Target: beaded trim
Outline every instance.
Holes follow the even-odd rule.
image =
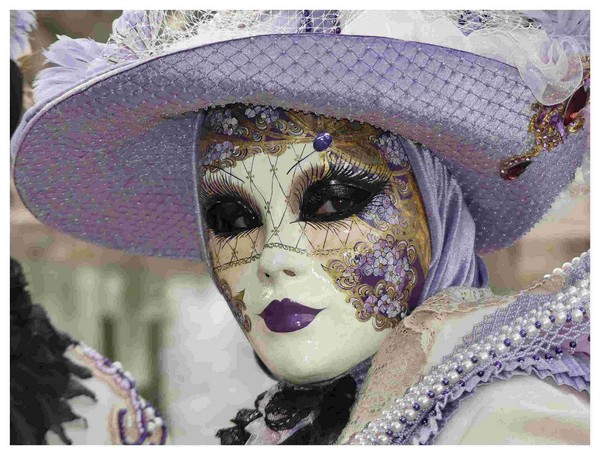
[[[553,358],[561,359],[564,346],[573,354],[580,336],[589,335],[590,324],[589,271],[581,279],[552,296],[530,296],[533,302],[523,304],[518,301],[485,318],[483,322],[476,325],[472,334],[464,338],[464,343],[458,347],[427,375],[411,388],[389,408],[382,411],[380,419],[368,423],[362,431],[352,435],[348,443],[354,445],[383,445],[419,442],[416,435],[420,423],[426,425],[435,413],[436,402],[445,402],[448,394],[453,395],[463,389],[470,378],[499,375],[507,364],[516,360],[522,369],[526,370],[530,367],[544,369]],[[562,275],[588,258],[589,252],[585,253],[553,271],[554,275]],[[495,328],[498,321],[504,320],[506,324],[490,333],[487,329]]]
[[[127,406],[116,409],[111,417],[111,428],[117,427],[118,431],[113,432],[113,443],[127,445],[140,445],[146,443],[152,445],[165,445],[167,437],[167,427],[159,412],[138,394],[135,381],[131,374],[123,369],[120,362],[113,362],[80,341],[79,346],[83,354],[93,365],[98,371],[112,380],[113,389],[117,391],[118,395],[127,400]]]

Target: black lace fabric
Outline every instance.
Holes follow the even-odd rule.
[[[244,428],[251,422],[263,416],[258,410],[259,403],[263,398],[267,392],[263,392],[256,399],[254,403],[255,409],[250,409],[246,408],[239,411],[234,419],[230,420],[236,425],[233,427],[218,430],[216,435],[221,441],[221,445],[244,445],[250,436],[250,435]]]
[[[280,391],[275,393],[265,408],[265,424],[274,431],[280,431],[293,428],[303,419],[313,413],[314,418],[311,423],[297,431],[281,444],[286,445],[323,445],[334,444],[350,417],[350,410],[356,398],[356,382],[352,376],[348,375],[327,384],[311,387],[299,387],[285,384]],[[250,435],[244,428],[251,422],[264,416],[258,410],[258,404],[264,396],[264,392],[255,400],[255,410],[241,409],[232,421],[236,426],[217,431],[217,435],[221,440],[221,445],[245,444]]]
[[[65,351],[71,345],[76,343],[70,336],[55,329],[42,306],[32,303],[20,264],[11,257],[10,264],[11,274],[10,319],[10,444],[47,444],[46,437],[48,430],[56,433],[64,443],[70,444],[71,440],[67,436],[62,425],[79,418],[72,410],[67,400],[77,396],[87,396],[95,400],[95,395],[77,380],[91,377],[92,373],[86,368],[75,364],[65,357]]]

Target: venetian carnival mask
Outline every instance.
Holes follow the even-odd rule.
[[[215,282],[258,355],[274,375],[289,382],[301,384],[329,379],[341,374],[376,352],[386,333],[416,306],[427,274],[431,255],[429,233],[423,204],[409,163],[396,136],[365,124],[266,107],[235,105],[210,110],[205,117],[200,142],[199,200],[202,206],[205,245]]]

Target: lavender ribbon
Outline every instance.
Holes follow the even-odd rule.
[[[426,211],[430,233],[432,254],[429,271],[419,301],[421,303],[438,292],[448,287],[459,286],[484,287],[488,282],[488,275],[484,263],[475,253],[475,222],[465,203],[462,190],[445,166],[423,146],[402,137],[398,136],[402,148],[408,157],[417,180]]]

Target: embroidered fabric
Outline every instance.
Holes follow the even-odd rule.
[[[589,335],[589,254],[586,252],[531,287],[513,297],[480,300],[477,305],[502,303],[502,307],[479,322],[450,355],[445,356],[441,363],[415,382],[402,399],[398,398],[381,413],[383,419],[370,421],[365,429],[351,438],[351,443],[368,444],[428,444],[433,442],[446,421],[455,413],[460,400],[471,394],[478,385],[500,379],[507,379],[516,374],[535,374],[541,378],[552,377],[557,384],[570,386],[579,391],[589,389],[589,351],[583,342]],[[365,409],[382,411],[380,406],[369,406],[382,400],[372,400],[367,388],[362,401],[357,404],[355,414],[366,415]],[[384,352],[385,358],[375,358],[374,362],[393,370],[398,363],[393,354]],[[342,442],[350,433],[349,427],[340,438]],[[390,389],[386,398],[388,403],[394,398]],[[432,312],[426,301],[422,311]],[[419,376],[415,368],[410,376]],[[442,297],[438,302],[445,304]]]
[[[521,350],[517,356],[491,364],[485,369],[471,376],[465,383],[449,393],[437,404],[420,426],[416,426],[414,433],[405,443],[432,444],[449,419],[458,410],[460,401],[475,393],[477,386],[501,380],[507,380],[516,375],[534,374],[541,379],[552,378],[557,385],[565,385],[580,391],[590,391],[590,363],[589,352],[585,353],[582,349],[589,335],[589,318],[582,328],[564,328],[550,343],[546,340],[539,345],[535,345],[529,351]],[[482,340],[484,335],[489,333],[500,324],[508,322],[518,311],[517,307],[526,310],[533,306],[531,302],[536,302],[530,293],[521,295],[513,305],[499,310],[494,316],[489,317],[474,328],[472,335],[465,337],[465,346]],[[573,285],[579,272],[586,267],[584,265],[566,279],[565,286]],[[579,349],[571,348],[569,352],[562,353],[562,349],[568,349],[571,342]],[[589,260],[586,268],[589,272]]]
[[[374,358],[370,369],[352,412],[349,421],[337,442],[344,442],[353,434],[361,430],[371,421],[376,419],[384,409],[392,405],[399,392],[405,390],[418,381],[441,327],[448,322],[454,312],[463,313],[480,309],[476,302],[488,297],[484,305],[491,306],[501,305],[507,301],[502,298],[492,298],[491,290],[483,288],[451,287],[437,294],[424,302],[408,317],[403,320],[384,341]]]

